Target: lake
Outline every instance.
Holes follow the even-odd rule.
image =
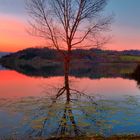
[[[128,78],[119,77],[113,78],[112,77],[104,78],[93,79],[85,77],[80,78],[72,76],[70,78],[70,84],[73,90],[73,96],[71,96],[71,103],[66,104],[64,96],[56,101],[55,102],[55,107],[51,106],[52,97],[55,97],[56,91],[63,87],[63,76],[41,77],[28,76],[24,74],[11,70],[3,69],[3,67],[0,71],[0,106],[0,136],[3,137],[12,137],[10,136],[24,137],[28,135],[35,136],[42,136],[46,137],[57,136],[66,132],[67,135],[84,134],[90,134],[88,135],[97,134],[107,136],[119,134],[140,134],[140,124],[139,126],[140,118],[140,104],[139,99],[140,89],[136,81]],[[42,128],[42,122],[46,122],[44,126]],[[68,115],[66,113],[68,108]],[[78,95],[74,93],[79,93]]]

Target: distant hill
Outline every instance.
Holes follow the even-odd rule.
[[[0,52],[0,58],[4,56],[10,54],[7,52]]]
[[[9,54],[10,53],[4,52],[0,52],[0,58],[4,56]],[[0,70],[6,69],[0,65]]]
[[[129,73],[132,73],[140,62],[140,51],[135,50],[117,51],[95,49],[93,49],[85,50],[80,49],[76,50],[72,50],[72,57],[71,65],[70,74],[75,76],[82,77],[86,76],[91,78],[108,77],[112,76],[115,77],[122,76]],[[15,53],[10,54],[6,55],[1,58],[0,59],[0,64],[5,67],[11,69],[12,69],[30,76],[45,76],[43,77],[58,75],[63,75],[63,59],[62,55],[55,50],[54,49],[44,48],[27,48],[29,49],[22,50]]]
[[[123,55],[136,55],[140,56],[140,50],[125,50],[121,52]]]
[[[140,51],[138,50],[132,50],[118,51],[106,50],[96,49],[92,49],[86,50],[78,49],[72,51],[72,60],[78,60],[76,59],[85,60],[91,61],[97,63],[108,63],[117,62],[115,63],[124,62],[140,62]],[[0,53],[0,57],[2,57],[0,61],[1,63],[4,62],[25,61],[23,62],[30,60],[30,62],[42,60],[43,61],[53,61],[58,62],[62,61],[62,57],[60,54],[60,53],[53,49],[50,49],[45,47],[43,48],[30,48],[19,51],[11,54],[2,52]]]
[[[5,68],[0,65],[0,70],[5,70]]]
[[[86,50],[78,49],[72,51],[72,61],[71,63],[72,67],[76,68],[79,67],[79,69],[83,68],[86,66],[91,67],[89,66],[95,64],[114,63],[123,63],[127,64],[134,63],[140,63],[140,51],[138,50],[132,50],[118,51],[106,50],[96,49],[92,49]],[[19,65],[25,66],[26,65],[31,66],[35,68],[50,66],[62,66],[63,64],[63,58],[61,54],[56,50],[47,48],[48,47],[43,47],[45,48],[30,48],[19,51],[15,53],[5,55],[7,54],[5,53],[0,53],[0,55],[3,57],[0,59],[0,63],[4,66],[9,67],[13,67]],[[78,62],[78,67],[77,65]]]

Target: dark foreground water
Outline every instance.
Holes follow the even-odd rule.
[[[61,76],[45,78],[41,77],[36,78],[27,76],[12,70],[7,70],[1,69],[0,72],[0,137],[18,137],[22,138],[26,136],[42,136],[48,138],[54,136],[62,136],[66,135],[70,136],[81,135],[93,135],[98,134],[107,136],[119,134],[140,134],[140,95],[139,97],[140,91],[138,84],[137,86],[137,81],[119,77],[117,78],[101,78],[99,79],[81,78],[70,77],[71,93],[69,102],[66,98],[65,93],[57,98],[58,92],[63,86],[63,77]]]

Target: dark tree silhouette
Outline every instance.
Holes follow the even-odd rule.
[[[139,63],[133,73],[130,74],[129,77],[137,81],[137,84],[140,89],[140,67]]]
[[[79,48],[86,48],[99,47],[106,43],[107,39],[103,37],[100,33],[108,28],[111,22],[112,17],[104,17],[102,16],[102,12],[106,5],[108,0],[27,0],[27,9],[31,18],[29,22],[31,26],[29,33],[36,36],[42,37],[46,39],[50,47],[52,47],[56,49],[61,53],[64,59],[64,65],[65,87],[60,90],[60,94],[62,94],[65,90],[67,93],[69,99],[70,92],[69,81],[69,74],[70,64],[72,57],[72,49]]]

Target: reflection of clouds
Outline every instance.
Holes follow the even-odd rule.
[[[22,74],[18,73],[15,71],[6,70],[4,71],[0,71],[0,79],[1,77],[0,84],[0,97],[5,97],[9,98],[14,97],[20,97],[37,96],[41,96],[46,95],[46,92],[43,92],[44,90],[49,91],[47,90],[52,90],[50,86],[54,86],[52,88],[56,85],[62,85],[63,83],[63,77],[57,77],[43,78],[39,78],[29,77]]]
[[[60,76],[57,77],[43,78],[30,77],[13,71],[5,70],[7,71],[0,71],[0,79],[1,77],[0,84],[0,97],[9,97],[16,96],[20,97],[35,96],[43,95],[47,93],[46,91],[52,91],[55,87],[56,91],[58,87],[62,87],[64,78]],[[111,78],[105,78],[98,80],[99,79],[81,78],[70,77],[70,84],[72,87],[84,92],[84,91],[89,95],[96,95],[98,94],[109,97],[109,96],[112,97],[112,96],[116,97],[124,95],[138,95],[139,93],[139,87],[138,89],[136,85],[136,81],[126,79],[118,78],[115,79]]]
[[[109,97],[109,96],[112,97],[117,97],[125,95],[137,95],[139,94],[139,90],[136,86],[136,81],[127,79],[119,78],[105,78],[97,79],[83,78],[79,79],[81,78],[76,78],[77,83],[76,81],[73,85],[73,86],[79,90],[84,90],[89,95],[101,95]]]

